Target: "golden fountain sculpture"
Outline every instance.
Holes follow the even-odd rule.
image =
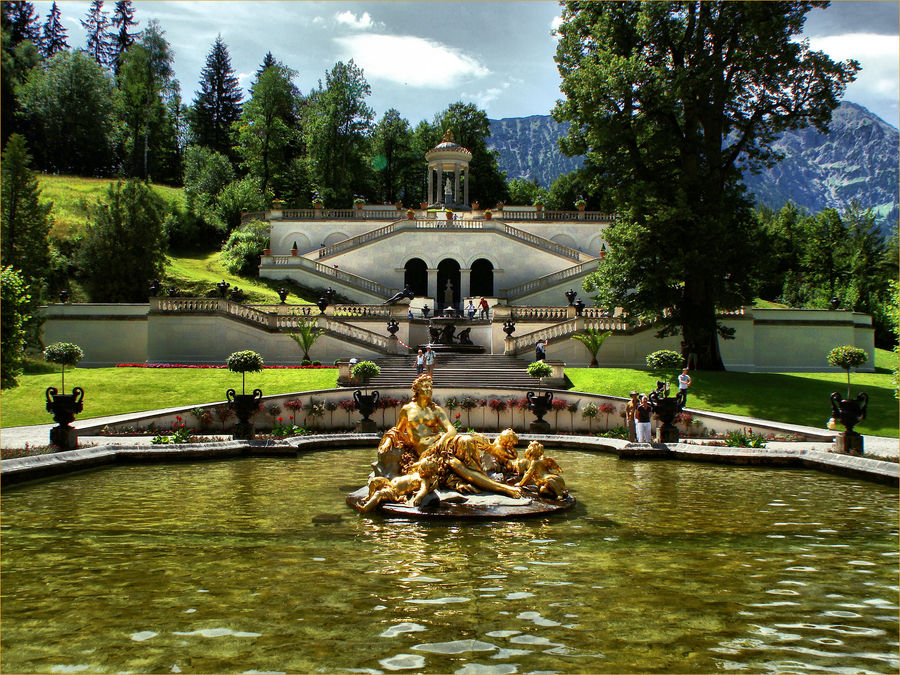
[[[377,510],[390,514],[409,517],[508,518],[548,513],[571,507],[576,501],[567,492],[561,469],[554,459],[543,456],[543,446],[535,440],[530,444],[523,458],[517,456],[518,435],[511,429],[503,430],[492,442],[481,433],[461,434],[451,422],[445,410],[433,402],[433,383],[430,375],[421,375],[412,384],[413,398],[400,409],[397,424],[384,434],[378,446],[378,457],[367,485],[347,496],[347,503],[364,514]]]

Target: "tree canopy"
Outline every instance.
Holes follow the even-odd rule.
[[[585,154],[595,182],[618,221],[607,231],[610,251],[603,266],[587,280],[585,289],[597,292],[597,303],[623,307],[631,313],[660,316],[663,334],[681,333],[686,343],[696,344],[702,368],[721,368],[717,334],[728,335],[716,321],[716,311],[735,308],[753,297],[759,238],[741,180],[742,168],[760,166],[778,159],[770,144],[779,132],[811,125],[824,131],[843,91],[858,69],[856,62],[837,63],[798,40],[807,12],[824,4],[813,2],[564,2],[556,57],[565,97],[554,110],[555,119],[572,123],[560,147],[569,155]]]
[[[227,47],[219,34],[207,56],[206,63],[201,73],[200,89],[193,103],[190,124],[193,140],[196,144],[210,148],[231,158],[233,153],[231,138],[232,126],[240,117],[242,110],[241,102],[243,98]]]

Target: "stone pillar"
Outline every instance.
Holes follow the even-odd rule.
[[[433,168],[429,163],[428,168],[428,195],[427,197],[429,206],[434,203],[434,172]]]
[[[460,168],[458,163],[454,167],[454,194],[455,200],[459,202],[466,203],[466,200],[460,198]]]
[[[471,295],[471,289],[470,280],[471,268],[465,268],[467,269],[460,268],[460,294],[461,300]]]
[[[444,201],[444,192],[443,169],[443,163],[439,163],[438,166],[437,184],[438,192],[437,191],[438,197],[437,201],[443,203]]]
[[[428,278],[427,279],[427,297],[435,299],[438,297],[437,290],[437,280],[438,270],[429,268],[427,271]]]
[[[464,197],[463,201],[466,205],[470,205],[469,194],[469,168],[467,165],[464,169],[464,174],[465,178],[464,183]]]

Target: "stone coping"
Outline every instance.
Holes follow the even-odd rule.
[[[381,433],[347,433],[297,437],[281,441],[225,441],[176,445],[106,445],[50,454],[4,460],[0,465],[0,485],[6,485],[108,465],[153,462],[190,461],[256,456],[295,456],[299,453],[334,448],[368,446],[374,450]],[[894,486],[900,485],[900,464],[896,463],[805,448],[799,442],[797,448],[780,448],[775,450],[726,447],[679,443],[668,446],[663,444],[638,444],[619,439],[557,435],[519,434],[520,445],[536,440],[551,448],[578,449],[616,454],[621,460],[648,460],[667,459],[737,465],[807,468],[868,480]]]

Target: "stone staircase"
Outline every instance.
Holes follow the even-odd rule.
[[[504,355],[472,354],[459,354],[443,352],[437,354],[433,377],[435,388],[449,387],[466,388],[514,387],[534,389],[537,385],[537,380],[529,376],[526,371],[529,361]],[[368,384],[369,389],[396,387],[409,388],[416,377],[415,364],[415,355],[386,356],[377,360],[382,372]]]

